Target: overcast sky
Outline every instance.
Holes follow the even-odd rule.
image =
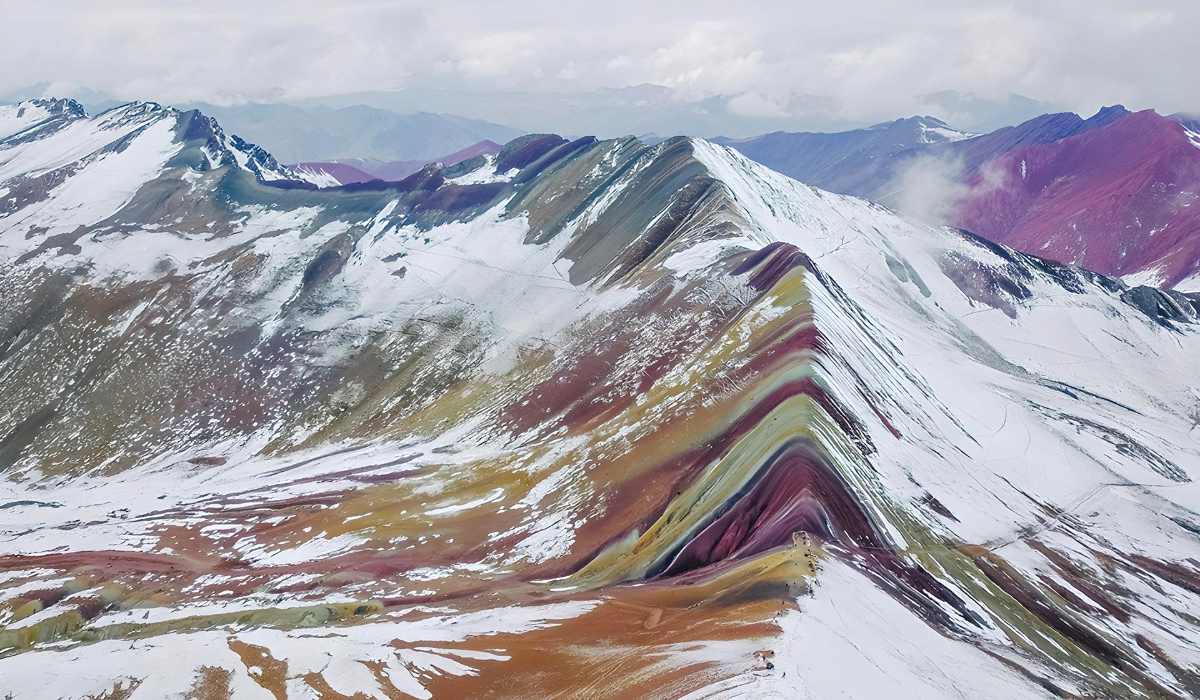
[[[311,0],[184,3],[116,1],[54,1],[22,4],[0,22],[5,60],[0,61],[0,92],[50,80],[60,94],[81,85],[125,96],[177,102],[196,100],[219,102],[279,100],[357,91],[436,86],[478,89],[583,90],[651,83],[673,87],[683,99],[737,94],[733,107],[756,115],[786,114],[802,96],[826,96],[838,115],[855,120],[909,114],[919,109],[918,95],[950,89],[992,98],[1017,93],[1086,113],[1109,102],[1172,111],[1200,111],[1200,0],[1062,0],[1027,2],[798,0],[653,2],[648,0],[461,2],[331,2]]]

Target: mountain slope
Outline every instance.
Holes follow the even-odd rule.
[[[33,153],[24,142],[0,141],[0,188],[55,174],[0,216],[0,555],[0,681],[18,697],[163,696],[224,692],[239,697],[404,696],[845,696],[996,697],[1184,697],[1196,689],[1200,497],[1195,388],[1197,299],[1140,287],[1013,252],[957,230],[917,225],[868,202],[808,188],[709,142],[673,138],[658,145],[534,135],[511,141],[493,158],[425,169],[402,182],[329,188],[260,179],[236,158],[213,158],[213,123],[193,114],[135,106],[48,135]],[[122,172],[81,207],[74,181],[91,185]]]
[[[827,96],[792,94],[777,104],[752,91],[697,97],[685,91],[653,83],[620,87],[560,92],[551,88],[517,91],[491,87],[464,90],[444,87],[361,92],[313,98],[301,104],[334,107],[361,105],[403,113],[424,110],[461,115],[505,124],[529,132],[552,129],[574,134],[593,134],[608,137],[646,133],[701,135],[726,134],[739,137],[792,127],[801,122],[811,129],[832,128],[847,122],[844,117],[837,115],[833,100]]]
[[[976,182],[959,215],[960,224],[992,240],[1114,275],[1136,274],[1149,284],[1172,287],[1190,278],[1195,291],[1200,291],[1200,206],[1194,206],[1200,198],[1200,139],[1179,123],[1148,110],[1128,116],[1108,126],[1049,144],[1015,149],[989,162],[993,178],[985,187]]]
[[[77,101],[65,99],[38,99],[25,101],[9,105],[0,105],[0,138],[6,138],[25,130],[36,126],[49,127],[54,124],[64,123],[79,117],[86,116],[85,110]]]
[[[1159,116],[1150,109],[1134,114],[1118,106],[1105,108],[1084,121],[1073,115],[1052,115],[1017,127],[946,146],[935,146],[917,157],[932,157],[942,164],[954,163],[965,187],[953,203],[952,222],[995,241],[1055,260],[1074,263],[1105,274],[1129,277],[1131,282],[1190,291],[1200,291],[1200,220],[1191,205],[1200,190],[1200,137],[1188,129],[1186,121]],[[890,204],[903,201],[905,178],[897,178],[869,195]],[[1036,164],[1039,172],[1031,178],[1029,169]]]

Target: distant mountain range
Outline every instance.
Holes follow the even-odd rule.
[[[303,162],[296,166],[309,171],[324,172],[337,179],[340,184],[349,184],[373,180],[398,181],[417,172],[430,163],[440,163],[444,168],[475,158],[499,153],[503,146],[491,140],[483,140],[452,153],[433,158],[410,160],[387,161],[363,158],[355,158],[326,162]]]
[[[755,160],[792,177],[824,189],[873,199],[913,214],[933,218],[1030,253],[1159,286],[1200,290],[1200,205],[1194,205],[1200,197],[1200,130],[1195,119],[1180,115],[1166,117],[1149,110],[1133,113],[1118,105],[1104,108],[1086,120],[1073,113],[1044,114],[1018,125],[971,137],[932,117],[916,117],[837,134],[773,133],[749,139],[723,139],[727,144]]]
[[[483,141],[506,142],[522,134],[520,130],[482,120],[425,112],[403,114],[387,110],[359,105],[336,108],[313,106],[302,107],[282,104],[249,104],[226,107],[204,104],[192,104],[184,107],[198,109],[217,118],[228,130],[269,148],[276,157],[288,162],[311,161],[330,161],[359,158],[382,161],[417,160],[424,162]]]
[[[977,133],[984,133],[1023,122],[1042,114],[1057,111],[1053,104],[1016,94],[1010,94],[994,99],[989,99],[968,93],[951,90],[944,90],[922,96],[921,101],[927,105],[927,109],[960,128]]]
[[[748,139],[717,138],[715,142],[733,147],[752,159],[801,181],[815,184],[833,191],[855,194],[874,194],[882,184],[892,180],[892,165],[914,149],[960,141],[969,138],[971,134],[958,131],[932,116],[915,116],[861,129],[837,133],[805,132],[796,133],[776,132]]]
[[[521,133],[549,132],[593,136],[655,135],[643,143],[657,142],[676,135],[741,138],[777,131],[838,131],[869,125],[869,116],[847,113],[834,98],[820,95],[764,95],[751,91],[697,97],[663,85],[644,84],[569,92],[490,89],[415,88],[361,92],[289,101],[218,106],[198,102],[188,104],[220,119],[225,128],[263,145],[284,161],[326,161],[360,158],[383,160],[429,160],[484,139],[502,143]],[[934,114],[964,130],[983,133],[1054,110],[1051,104],[1015,94],[991,98],[950,90],[917,96],[909,101],[914,112]],[[82,88],[70,91],[93,114],[129,101],[98,90]],[[0,95],[0,103],[55,94],[59,86],[41,82]],[[416,118],[445,117],[436,129]],[[412,139],[395,138],[396,134],[413,133]],[[395,115],[405,118],[391,125]],[[375,109],[393,116],[371,113]]]
[[[820,95],[794,95],[772,100],[751,91],[696,98],[662,85],[644,84],[571,93],[489,90],[415,89],[363,92],[318,98],[300,103],[336,107],[359,104],[402,112],[431,110],[496,121],[531,132],[548,130],[601,137],[648,134],[660,135],[659,140],[676,135],[746,137],[779,130],[835,131],[864,125],[863,117],[844,113],[834,99]],[[1008,95],[995,100],[950,90],[915,97],[912,104],[924,111],[940,114],[972,130],[989,130],[1019,122],[1054,108],[1050,104],[1018,95]]]

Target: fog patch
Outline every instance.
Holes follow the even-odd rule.
[[[891,204],[902,214],[931,224],[944,225],[954,223],[961,208],[970,193],[970,188],[966,182],[965,168],[961,158],[926,154],[915,157],[901,165],[888,188],[893,194]]]
[[[994,160],[985,163],[972,178],[960,156],[923,154],[908,160],[900,166],[886,190],[890,192],[889,203],[902,214],[929,224],[940,225],[957,225],[964,206],[973,198],[985,195],[1002,188],[1009,182],[1009,170],[1003,162]]]

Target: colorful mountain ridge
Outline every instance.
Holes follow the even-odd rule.
[[[0,141],[0,691],[22,698],[667,697],[962,697],[1191,697],[1200,686],[1200,491],[1200,396],[1189,382],[1200,356],[1200,297],[1143,286],[1021,253],[964,231],[914,222],[870,201],[814,189],[704,139],[672,138],[658,144],[532,134],[449,168],[433,164],[402,180],[323,187],[268,166],[274,161],[199,113],[138,102],[95,115],[49,114]]]

